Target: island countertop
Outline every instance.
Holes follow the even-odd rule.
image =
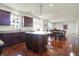
[[[49,32],[41,31],[0,31],[0,33],[13,33],[22,32],[30,34],[41,34],[39,35],[51,34],[53,32]]]
[[[41,31],[38,31],[34,32],[26,32],[24,33],[33,34],[41,34],[39,35],[51,34],[53,32],[45,32]]]

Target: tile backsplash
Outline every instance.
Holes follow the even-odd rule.
[[[23,27],[22,26],[21,31],[33,31],[33,27]]]
[[[5,31],[16,30],[15,27],[16,26],[0,26],[0,31]]]
[[[0,31],[12,31],[19,30],[18,28],[17,30],[15,26],[0,26]],[[20,30],[22,31],[33,31],[33,27],[21,27]]]

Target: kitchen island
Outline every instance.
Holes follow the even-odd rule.
[[[46,51],[46,47],[48,38],[51,33],[52,32],[43,32],[37,31],[39,32],[26,32],[26,45],[27,49],[28,49],[35,52],[41,52]]]

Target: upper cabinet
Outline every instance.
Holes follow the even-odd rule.
[[[4,24],[3,23],[3,17],[1,9],[0,11],[0,25]]]
[[[10,12],[2,10],[0,10],[0,25],[10,25]]]
[[[25,16],[24,17],[24,27],[32,27],[33,25],[33,18]]]

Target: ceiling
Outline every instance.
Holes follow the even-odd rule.
[[[78,20],[79,18],[79,4],[77,3],[52,3],[54,4],[46,3],[41,3],[43,4],[37,3],[3,3],[3,5],[5,5],[13,9],[27,13],[25,12],[27,12],[35,16],[39,16],[42,15],[42,18],[46,19],[59,20]],[[41,6],[43,7],[40,7]]]

